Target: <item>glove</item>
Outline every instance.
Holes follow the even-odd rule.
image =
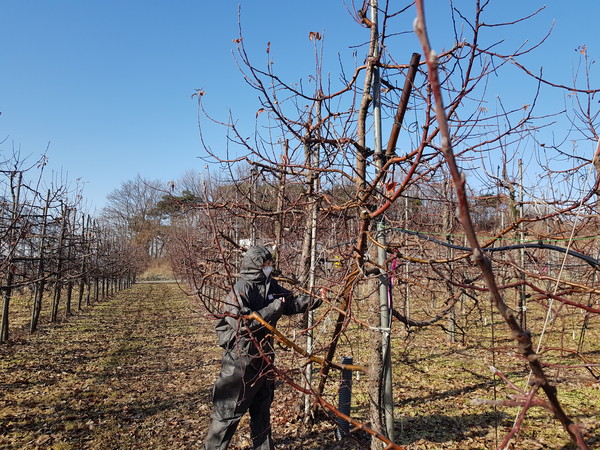
[[[311,297],[310,302],[308,308],[308,310],[313,310],[317,308],[323,303],[324,295],[324,291],[322,288],[321,293],[321,297]]]

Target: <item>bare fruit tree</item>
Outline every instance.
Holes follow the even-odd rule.
[[[141,269],[139,253],[126,235],[119,233],[117,229],[101,225],[80,211],[82,200],[81,189],[77,186],[72,186],[65,180],[47,180],[42,176],[46,162],[45,155],[38,161],[28,163],[16,152],[0,163],[0,234],[2,238],[0,248],[0,285],[3,295],[0,335],[0,342],[10,341],[11,330],[35,332],[44,321],[55,322],[88,304],[94,301],[106,298],[112,293],[130,286]]]
[[[218,121],[203,107],[204,91],[197,92],[202,118],[224,125],[233,157],[228,157],[205,146],[205,155],[218,169],[195,208],[182,215],[170,237],[170,257],[208,310],[218,316],[220,299],[230,287],[236,260],[245,247],[258,242],[275,245],[282,280],[308,292],[325,289],[329,300],[295,340],[286,334],[285,324],[273,332],[303,360],[320,366],[313,380],[306,371],[281,370],[278,376],[335,414],[345,416],[331,405],[331,370],[344,368],[336,359],[347,353],[354,355],[357,370],[369,373],[368,416],[358,427],[372,435],[371,447],[396,448],[393,375],[398,341],[418,338],[421,330],[440,325],[453,343],[470,340],[485,347],[477,337],[496,313],[505,320],[504,333],[517,341],[518,352],[531,368],[528,388],[520,389],[496,367],[490,376],[501,377],[517,390],[517,397],[503,401],[476,400],[483,404],[522,406],[518,419],[506,432],[502,448],[518,433],[523,419],[533,405],[547,408],[580,448],[587,448],[582,434],[561,405],[559,393],[546,375],[540,353],[548,324],[569,321],[578,310],[588,318],[597,314],[597,243],[583,239],[597,232],[598,185],[596,153],[562,144],[546,144],[549,130],[575,129],[579,138],[595,147],[597,117],[592,100],[597,93],[590,81],[591,65],[583,51],[583,88],[547,79],[526,64],[528,56],[543,47],[547,34],[534,43],[502,39],[510,29],[526,29],[541,11],[510,11],[511,19],[496,24],[485,14],[499,3],[474,1],[459,6],[449,2],[444,30],[433,30],[448,48],[436,54],[429,43],[424,1],[396,3],[375,0],[353,5],[353,17],[364,33],[363,61],[356,65],[341,52],[339,74],[323,74],[325,35],[312,31],[306,36],[315,54],[315,71],[290,81],[277,74],[270,58],[263,68],[253,62],[241,31],[238,40],[238,63],[245,81],[259,94],[254,132],[250,136],[235,120]],[[544,111],[538,106],[543,96],[564,95],[575,100],[568,110]],[[502,81],[525,86],[526,97],[497,96]],[[527,327],[531,321],[537,328],[538,350]],[[574,174],[589,181],[575,184]],[[571,266],[572,276],[563,274]]]

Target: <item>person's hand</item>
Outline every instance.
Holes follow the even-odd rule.
[[[312,301],[309,305],[309,310],[313,310],[319,307],[323,302],[326,298],[326,292],[327,292],[325,288],[320,288],[319,291],[319,297],[312,297]]]
[[[284,311],[286,300],[284,296],[280,296],[282,297],[278,297],[273,301],[278,302],[277,310],[282,314]]]

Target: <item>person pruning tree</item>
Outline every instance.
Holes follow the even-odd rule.
[[[320,306],[322,299],[306,295],[295,295],[290,291],[281,287],[271,276],[274,261],[271,253],[265,246],[253,246],[245,254],[241,263],[239,279],[225,299],[216,326],[218,343],[224,349],[220,374],[214,384],[212,421],[204,444],[206,450],[226,449],[230,442],[243,415],[249,410],[251,432],[254,449],[274,449],[270,421],[270,408],[274,395],[274,377],[272,366],[274,358],[273,339],[269,332],[259,321],[246,319],[242,317],[255,313],[272,326],[276,325],[281,316],[302,313]]]

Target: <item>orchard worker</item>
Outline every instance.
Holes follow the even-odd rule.
[[[240,278],[234,286],[233,291],[225,299],[221,313],[225,314],[217,322],[216,328],[219,345],[224,349],[221,370],[214,387],[212,422],[205,440],[206,450],[226,449],[235,432],[241,418],[248,410],[250,414],[250,426],[254,449],[274,449],[270,423],[270,408],[274,394],[274,375],[271,367],[274,358],[273,339],[268,330],[256,320],[247,320],[241,317],[255,313],[274,327],[281,316],[302,313],[319,306],[323,300],[305,295],[293,295],[290,291],[283,288],[272,278],[273,260],[271,252],[265,246],[254,246],[247,251],[242,260],[240,270]]]

